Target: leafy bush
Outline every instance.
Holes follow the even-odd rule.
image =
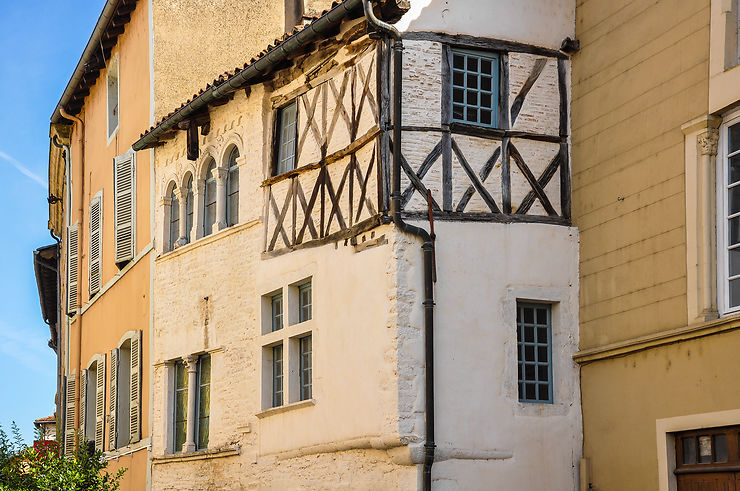
[[[102,452],[96,451],[91,444],[79,445],[73,456],[65,456],[58,442],[37,440],[31,448],[24,444],[18,428],[14,422],[11,427],[11,434],[9,438],[0,425],[0,491],[88,491],[113,491],[118,489],[120,480],[126,469],[121,469],[113,476],[105,470],[108,464],[102,457]]]

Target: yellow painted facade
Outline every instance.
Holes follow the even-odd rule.
[[[573,56],[573,218],[581,233],[580,262],[581,299],[580,352],[573,357],[581,366],[584,442],[581,490],[676,490],[674,436],[677,431],[740,424],[737,357],[740,342],[739,317],[722,308],[723,268],[718,262],[724,243],[715,227],[725,219],[714,169],[727,164],[717,156],[717,129],[740,98],[736,60],[724,64],[727,38],[737,26],[737,17],[729,2],[706,0],[619,1],[591,0],[576,4],[576,34],[582,49]]]

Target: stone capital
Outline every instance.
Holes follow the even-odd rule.
[[[218,184],[219,183],[225,183],[228,176],[228,168],[222,167],[216,167],[213,171],[214,176]]]
[[[715,129],[709,129],[702,133],[697,136],[697,140],[699,147],[701,155],[708,155],[713,156],[717,154],[718,141],[719,137],[719,132]]]
[[[172,203],[172,199],[169,197],[163,197],[161,200],[161,204],[165,206],[170,206]]]
[[[239,167],[246,165],[247,161],[248,160],[246,155],[244,155],[236,158],[236,162]]]
[[[193,373],[197,372],[197,366],[198,356],[196,355],[190,355],[186,357],[185,356],[184,361],[188,369],[188,373]]]
[[[187,197],[188,191],[186,188],[179,187],[175,188],[174,193],[179,202],[183,202],[185,201]]]

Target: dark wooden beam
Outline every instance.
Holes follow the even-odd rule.
[[[472,49],[479,49],[510,52],[518,52],[557,58],[562,58],[567,59],[568,55],[560,51],[528,44],[498,39],[479,37],[464,35],[457,35],[433,32],[418,31],[404,33],[403,38],[409,40],[417,40],[437,42]]]

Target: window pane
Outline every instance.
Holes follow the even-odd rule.
[[[728,244],[729,246],[740,243],[740,217],[736,217],[729,220],[728,233]]]
[[[453,105],[453,119],[458,120],[463,120],[464,118],[464,107],[461,105],[454,104],[456,105]]]
[[[539,324],[546,325],[547,323],[547,310],[543,308],[538,308],[537,311],[537,323]]]
[[[283,405],[283,372],[282,345],[272,347],[273,361],[273,398],[272,396],[273,407],[277,407]]]
[[[719,463],[723,463],[728,461],[728,455],[727,438],[725,434],[714,435],[714,448],[715,456],[714,461]]]
[[[537,351],[538,352],[537,357],[537,361],[542,362],[548,362],[548,347],[546,346],[538,346]]]
[[[492,81],[491,77],[482,77],[481,80],[481,90],[491,92],[492,88]]]
[[[524,369],[524,380],[531,381],[535,381],[536,379],[536,366],[533,364],[525,364]]]
[[[301,396],[301,400],[306,400],[312,397],[312,336],[308,336],[300,339],[300,376]]]
[[[538,368],[538,381],[542,382],[546,382],[549,381],[549,367],[546,365],[539,365]]]
[[[526,346],[526,344],[524,348],[525,356],[525,360],[535,360],[534,355],[535,357],[534,347],[532,346]]]
[[[481,73],[490,74],[492,74],[492,63],[490,60],[486,59],[482,59],[481,62],[481,70],[480,68]]]
[[[463,87],[465,86],[465,77],[464,72],[457,71],[453,71],[453,84],[454,86]]]
[[[729,281],[729,297],[730,307],[740,306],[740,278]]]
[[[464,69],[465,67],[465,59],[464,55],[458,54],[454,54],[453,57],[453,67],[457,69]]]
[[[696,443],[694,437],[683,437],[682,440],[683,460],[683,464],[692,464],[696,463]]]
[[[529,384],[525,384],[525,398],[528,400],[532,400],[532,401],[536,400],[536,384],[532,383],[527,383]]]
[[[198,394],[198,414],[197,437],[197,448],[202,449],[207,448],[209,436],[210,395],[211,367],[211,359],[210,355],[201,355],[198,360],[198,377],[199,381]]]
[[[310,282],[299,287],[299,322],[309,321],[312,317],[312,288]]]
[[[469,105],[478,105],[478,93],[475,91],[469,91],[471,90],[467,91],[467,99],[466,103]]]
[[[699,436],[698,440],[699,444],[699,463],[712,463],[712,440],[711,436]]]
[[[537,342],[540,343],[544,344],[548,343],[548,335],[547,328],[545,327],[538,327],[537,332]]]
[[[467,77],[466,83],[466,87],[472,89],[477,89],[478,87],[478,76],[473,74],[468,74]]]
[[[731,184],[740,180],[740,155],[737,155],[730,158],[728,164],[729,168],[728,177],[729,175],[729,180],[728,184]]]
[[[469,122],[478,122],[478,112],[477,108],[467,107],[466,110],[466,115],[465,119]]]
[[[467,58],[467,67],[468,71],[477,72],[478,70],[478,58],[471,56]]]
[[[735,124],[729,128],[729,139],[728,152],[731,153],[740,150],[740,124]]]
[[[534,309],[530,308],[525,308],[523,312],[524,314],[524,322],[529,324],[534,323]]]
[[[228,175],[227,200],[227,221],[229,226],[232,226],[238,223],[239,184],[239,177],[238,168],[236,167],[230,170]]]
[[[737,249],[732,249],[728,251],[728,257],[729,275],[734,276],[740,274],[740,248],[735,248]]]
[[[538,384],[538,397],[540,401],[547,401],[550,399],[549,394],[549,385],[545,384]]]
[[[171,199],[170,212],[170,242],[169,246],[170,250],[173,248],[179,237],[179,202],[173,188],[170,198]]]

